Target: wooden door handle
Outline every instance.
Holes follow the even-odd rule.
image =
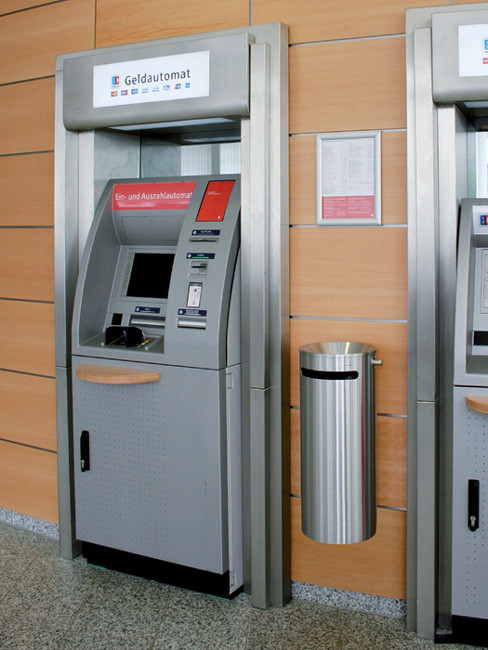
[[[474,411],[484,414],[488,414],[488,397],[470,396],[466,396],[465,401],[468,408]]]
[[[81,364],[76,369],[76,375],[80,380],[91,383],[119,385],[130,384],[139,384],[156,382],[160,380],[160,372],[139,369],[107,366],[88,364]]]

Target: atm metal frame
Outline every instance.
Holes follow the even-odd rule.
[[[243,386],[244,533],[246,590],[251,593],[253,605],[263,608],[284,605],[290,598],[290,527],[287,449],[289,444],[289,381],[288,144],[288,31],[286,26],[278,23],[121,46],[58,56],[56,62],[55,187],[55,305],[59,515],[60,555],[69,558],[79,554],[79,545],[75,537],[74,518],[71,430],[70,333],[73,300],[81,255],[99,195],[109,177],[138,176],[140,171],[140,140],[135,126],[129,133],[108,128],[106,123],[76,130],[66,130],[63,121],[64,66],[67,59],[112,52],[126,61],[143,48],[161,46],[161,57],[168,46],[191,43],[197,39],[216,39],[231,35],[246,34],[249,44],[249,111],[236,116],[240,123],[242,199],[241,218],[241,279]],[[203,114],[188,112],[184,119],[193,121],[214,116],[210,105]],[[161,102],[161,124],[171,134],[171,123],[164,118],[165,102]],[[120,175],[121,159],[129,168]],[[133,123],[144,129],[145,123],[136,118]],[[171,145],[165,150],[171,166]],[[164,168],[160,175],[169,175]]]
[[[476,133],[488,120],[486,108],[479,112],[464,102],[488,100],[487,78],[460,79],[457,75],[458,49],[452,38],[459,20],[466,24],[488,24],[488,4],[467,4],[410,9],[406,11],[408,230],[408,488],[407,515],[407,626],[423,637],[432,639],[451,629],[452,502],[453,430],[452,398],[457,234],[459,208],[462,197],[476,197]],[[447,20],[454,27],[448,38],[440,26]],[[450,96],[439,94],[439,86],[447,88]]]

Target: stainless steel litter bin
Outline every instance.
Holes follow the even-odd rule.
[[[350,544],[370,539],[376,532],[375,452],[375,366],[383,363],[375,358],[376,349],[369,344],[349,342],[324,342],[305,345],[300,348],[301,438],[301,473],[302,529],[305,535],[319,542],[335,544]]]

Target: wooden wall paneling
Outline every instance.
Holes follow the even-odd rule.
[[[301,470],[300,459],[301,455],[300,450],[300,410],[296,408],[292,408],[290,411],[290,494],[294,496],[301,496]]]
[[[54,153],[43,153],[0,157],[0,195],[2,199],[2,204],[0,210],[0,226],[54,226]]]
[[[64,53],[89,49],[94,46],[95,0],[70,0],[46,5],[29,10],[15,13],[0,17],[0,59],[2,63],[0,70],[0,80],[1,84],[54,75],[55,69],[55,55]]]
[[[290,48],[290,133],[300,133],[400,128],[406,127],[405,68],[405,41],[403,37],[389,38],[301,46]]]
[[[54,78],[45,79],[9,85],[0,87],[0,106],[2,106],[2,119],[0,123],[0,155],[13,153],[51,151],[54,149]]]
[[[53,377],[55,376],[54,336],[54,304],[34,303],[18,301],[0,300],[0,339],[4,342],[0,349],[0,368]]]
[[[406,512],[379,508],[377,513],[378,519],[376,535],[368,541],[349,545],[337,545],[323,544],[307,538],[301,531],[301,499],[292,497],[292,563],[291,576],[293,581],[401,599],[406,599]]]
[[[57,483],[57,457],[55,453],[32,448],[0,440],[0,506],[13,511],[18,512],[50,522],[58,523]]]
[[[383,132],[381,146],[382,201],[382,224],[407,224],[407,170],[406,132]]]
[[[315,224],[316,211],[316,167],[315,136],[291,136],[289,144],[289,170],[290,224]]]
[[[160,0],[145,0],[143,4],[135,3],[131,0],[97,0],[96,47],[102,47],[148,40],[241,27],[249,24],[249,3],[245,0],[228,0],[224,3],[206,0],[194,0],[188,5],[166,2],[162,4]]]
[[[305,0],[301,3],[294,0],[253,0],[252,5],[253,24],[259,24],[280,21],[290,26],[290,43],[298,43],[404,33],[405,29],[405,8],[450,4],[445,0],[407,0],[403,3],[395,0],[373,0],[369,2],[349,2],[345,3],[340,0]]]
[[[313,225],[316,221],[316,161],[315,136],[291,136],[290,141],[290,224],[295,225]],[[382,132],[381,149],[382,200],[382,223],[386,225],[401,224],[406,223],[407,207],[406,188],[407,184],[406,175],[406,132]]]
[[[377,505],[395,508],[406,508],[406,493],[407,443],[406,439],[407,425],[407,418],[396,418],[380,416],[377,418],[376,447]],[[290,463],[291,485],[291,495],[301,495],[300,442],[300,410],[293,408],[291,412],[291,459]]]
[[[320,227],[314,228],[290,228],[290,313],[294,315],[348,318],[407,319],[407,228],[369,227]]]
[[[41,5],[46,3],[46,0],[0,0],[0,16],[9,13]]]
[[[54,379],[12,372],[0,371],[0,439],[11,441],[41,448],[47,450],[56,451],[57,446],[56,437],[56,422],[55,383]]]
[[[407,418],[385,417],[379,416],[377,420],[377,450],[376,454],[377,464],[377,501],[378,505],[395,508],[407,508]]]
[[[290,324],[290,400],[292,405],[299,406],[300,401],[299,376],[299,347],[304,344],[325,341],[353,341],[369,343],[377,347],[377,358],[383,360],[383,365],[376,369],[376,409],[380,413],[404,415],[407,411],[407,323],[305,319],[292,318]]]
[[[9,298],[29,300],[54,301],[54,233],[53,228],[1,228],[0,233],[0,298]]]

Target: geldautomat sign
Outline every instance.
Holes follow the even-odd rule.
[[[201,51],[168,56],[150,58],[93,66],[93,108],[198,97],[209,96],[209,51]]]

